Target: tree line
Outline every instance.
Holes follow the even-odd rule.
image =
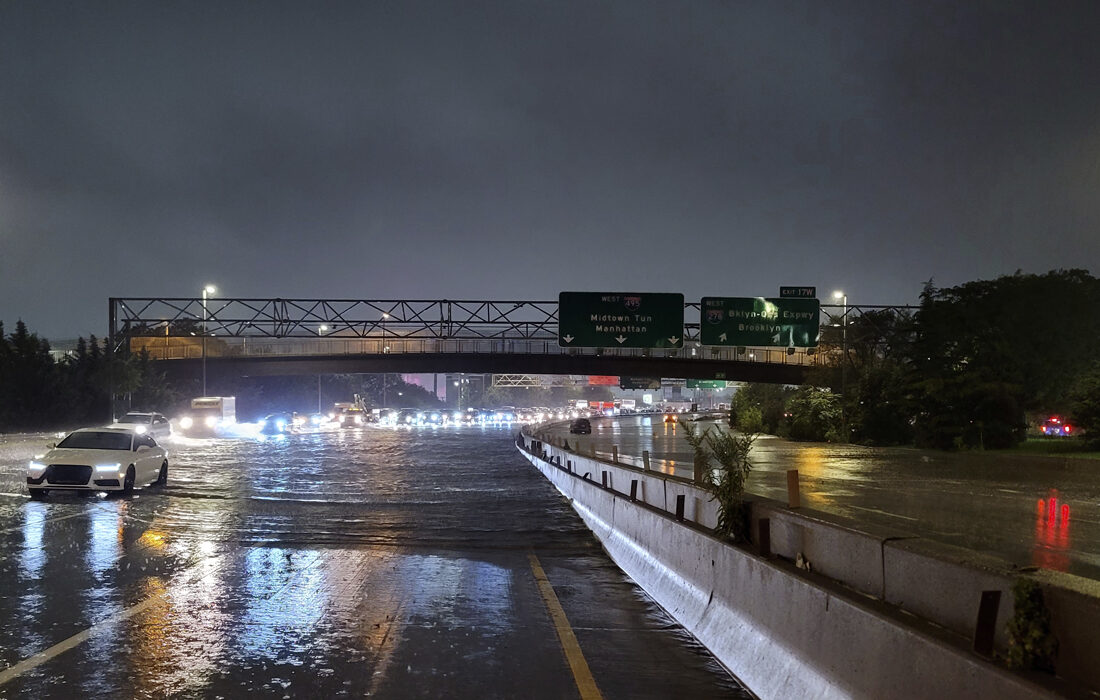
[[[47,429],[108,422],[110,409],[110,387],[115,386],[116,398],[125,399],[131,405],[153,407],[168,404],[175,400],[175,393],[168,385],[147,354],[128,354],[112,353],[105,340],[101,342],[94,336],[78,339],[75,350],[58,360],[52,355],[49,341],[28,330],[24,322],[19,320],[12,333],[6,334],[0,320],[0,432]]]
[[[870,311],[823,328],[820,351],[828,361],[810,372],[807,384],[799,388],[749,384],[734,395],[730,420],[744,431],[780,434],[796,439],[862,443],[872,445],[914,445],[942,449],[1011,447],[1024,440],[1029,429],[1051,415],[1059,415],[1086,432],[1090,445],[1100,444],[1100,281],[1082,270],[1059,270],[1040,275],[1022,273],[940,289],[926,282],[916,312]]]
[[[79,338],[74,350],[56,358],[48,340],[30,332],[21,319],[9,335],[0,320],[0,433],[70,428],[75,426],[107,424],[111,419],[111,390],[113,386],[116,415],[129,410],[163,412],[170,416],[189,407],[190,399],[202,392],[196,380],[174,383],[168,380],[145,348],[134,354],[126,346],[112,353],[105,339]],[[439,407],[443,405],[430,391],[402,380],[399,374],[380,375],[331,375],[280,377],[240,377],[211,388],[222,395],[238,395],[238,416],[248,421],[276,411],[328,411],[336,401],[350,401],[356,392],[379,407],[384,400],[394,407]]]

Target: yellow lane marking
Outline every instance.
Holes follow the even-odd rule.
[[[163,592],[154,595],[79,633],[0,672],[0,686],[78,645],[101,632],[105,628],[118,623],[144,610],[162,598]]]
[[[578,641],[561,605],[535,553],[529,553],[528,558],[540,592],[556,629],[561,644],[572,672],[582,700],[603,700],[580,648]]]

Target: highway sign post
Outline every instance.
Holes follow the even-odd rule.
[[[704,345],[769,347],[817,347],[820,329],[820,304],[817,299],[752,297],[746,298],[704,297],[701,302],[700,342]]]
[[[620,293],[560,292],[559,297],[558,320],[558,342],[561,347],[606,347],[679,349],[683,347],[684,296],[677,293]]]

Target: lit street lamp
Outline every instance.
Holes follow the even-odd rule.
[[[848,439],[846,415],[846,380],[848,359],[847,352],[847,333],[846,335],[848,306],[846,293],[838,290],[833,292],[833,296],[834,300],[842,301],[842,317],[841,321],[842,333],[842,403],[841,407],[845,443]]]
[[[207,394],[207,376],[206,367],[207,345],[207,320],[208,316],[207,309],[207,300],[208,296],[213,294],[218,290],[212,285],[209,284],[203,287],[202,292],[203,321],[202,328],[202,394],[205,398]]]
[[[322,412],[321,376],[322,374],[317,374],[317,381],[318,413]],[[318,337],[322,336],[330,328],[325,324],[321,324],[318,328]]]
[[[383,312],[382,317],[382,322],[383,354],[388,353],[389,348],[386,345],[386,322],[390,317],[389,313]],[[387,407],[387,387],[388,373],[383,373],[383,398],[382,402],[383,408]]]

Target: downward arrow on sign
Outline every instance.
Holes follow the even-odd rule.
[[[667,338],[672,345],[676,345],[680,338],[676,337],[670,337],[671,338]]]
[[[565,335],[567,336],[563,336],[562,340],[567,343],[571,343],[574,338],[574,337],[570,335]]]
[[[624,336],[621,335],[615,338],[621,345],[626,340],[628,339]]]

